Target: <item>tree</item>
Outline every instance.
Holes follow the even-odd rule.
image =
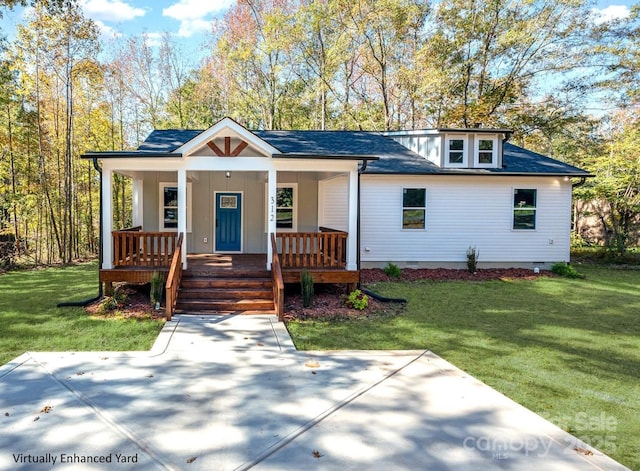
[[[94,67],[98,50],[98,32],[94,23],[84,18],[76,1],[67,0],[61,3],[38,3],[31,12],[28,25],[18,27],[18,37],[14,47],[14,66],[22,84],[20,93],[29,107],[35,111],[37,126],[37,151],[41,177],[40,184],[49,214],[48,225],[52,232],[52,240],[56,241],[58,257],[68,263],[77,255],[76,219],[75,215],[77,192],[75,185],[75,161],[79,152],[74,143],[74,123],[75,87]],[[53,257],[49,249],[48,258]]]
[[[631,9],[631,13],[627,19],[604,23],[596,29],[595,34],[597,45],[594,50],[603,66],[604,78],[598,82],[599,88],[609,95],[613,96],[615,101],[622,107],[633,106],[637,105],[640,99],[640,5],[634,5]]]
[[[418,57],[426,81],[423,89],[426,115],[438,126],[488,127],[504,125],[509,119],[504,117],[524,97],[534,95],[541,84],[547,86],[550,80],[557,81],[557,88],[563,87],[562,76],[571,78],[569,72],[585,66],[586,57],[580,53],[586,50],[591,24],[590,13],[585,4],[571,0],[542,0],[520,1],[491,0],[484,2],[473,0],[445,0],[438,5],[435,20],[429,25],[426,42]]]
[[[623,111],[613,116],[611,126],[603,131],[607,134],[607,141],[601,152],[594,157],[589,168],[596,176],[579,194],[580,199],[593,200],[596,214],[602,225],[606,247],[623,255],[628,248],[636,243],[640,233],[640,117],[635,112]]]

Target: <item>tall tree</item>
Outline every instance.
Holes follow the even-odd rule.
[[[563,86],[562,79],[569,72],[584,66],[588,58],[581,54],[585,50],[591,25],[590,12],[585,3],[572,0],[491,0],[484,2],[473,0],[445,0],[438,5],[435,21],[429,25],[428,37],[420,57],[420,63],[428,84],[424,89],[428,115],[437,117],[436,125],[474,127],[502,125],[505,121],[502,116],[522,98],[536,93],[540,85],[548,86],[550,81],[555,81],[558,88]]]

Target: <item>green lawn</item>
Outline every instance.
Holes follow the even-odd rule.
[[[162,321],[143,320],[105,319],[91,318],[79,307],[56,308],[56,303],[64,301],[78,301],[97,295],[97,266],[94,262],[65,268],[56,268],[11,272],[0,275],[0,365],[5,363],[27,351],[37,351],[146,350],[151,347],[163,325]]]
[[[400,316],[358,320],[289,322],[288,328],[298,349],[429,349],[520,403],[595,446],[632,469],[640,469],[640,328],[640,270],[609,270],[605,268],[578,267],[587,279],[542,278],[532,281],[456,282],[381,283],[369,287],[384,295],[409,299],[406,311]]]

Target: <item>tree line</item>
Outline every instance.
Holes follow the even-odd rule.
[[[599,203],[585,208],[601,225],[600,235],[582,234],[585,243],[600,242],[622,252],[638,242],[640,170],[638,117],[639,9],[635,6],[627,19],[604,22],[594,14],[591,3],[580,0],[440,0],[240,0],[212,24],[207,53],[198,63],[187,55],[169,33],[163,35],[158,46],[146,35],[101,42],[97,25],[84,16],[78,0],[36,0],[12,41],[3,40],[0,67],[0,230],[5,250],[34,265],[67,262],[96,253],[98,241],[98,179],[91,163],[78,159],[82,152],[135,149],[153,128],[206,128],[227,115],[251,129],[345,129],[384,130],[441,127],[496,127],[513,129],[516,143],[588,169],[597,176],[575,192],[579,198]],[[130,181],[117,175],[114,182],[115,226],[130,225]],[[1,0],[4,9],[22,1]]]

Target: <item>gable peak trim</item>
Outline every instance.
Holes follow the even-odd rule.
[[[207,142],[207,146],[219,157],[235,157],[239,155],[249,144],[244,140],[240,139],[240,141],[232,151],[231,146],[231,136],[224,136],[224,150],[220,149],[220,147],[215,143],[213,139]]]
[[[196,151],[204,146],[208,146],[218,155],[218,151],[222,153],[222,156],[234,156],[233,153],[237,151],[238,155],[245,148],[250,145],[267,155],[281,154],[279,150],[231,118],[225,117],[212,126],[178,148],[174,152],[188,155]],[[214,139],[222,135],[225,136],[225,149],[220,149],[220,146],[215,144]],[[230,147],[231,134],[242,141],[236,148],[232,149]],[[242,142],[246,144],[240,149],[238,149]],[[218,148],[217,152],[211,145],[211,144]],[[229,140],[227,145],[227,139]]]

